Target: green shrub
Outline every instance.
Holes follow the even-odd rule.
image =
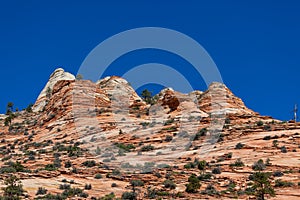
[[[67,184],[61,184],[59,187],[60,190],[66,190],[71,189],[71,185]]]
[[[193,174],[189,177],[188,182],[189,182],[186,186],[186,192],[191,193],[197,193],[199,188],[201,187],[201,185],[199,179]]]
[[[266,136],[262,139],[265,140],[271,140],[271,136]]]
[[[89,160],[82,163],[82,165],[86,166],[84,167],[89,167],[90,168],[96,166],[96,162],[93,160]]]
[[[287,153],[287,150],[285,146],[282,146],[281,149],[282,154],[283,153]]]
[[[19,178],[13,175],[10,176],[4,180],[4,185],[5,183],[6,187],[2,188],[3,192],[3,199],[6,200],[20,200],[24,192],[22,183],[21,182]]]
[[[124,192],[122,195],[121,199],[124,200],[136,200],[137,198],[137,194],[133,192]]]
[[[45,195],[47,193],[47,189],[43,188],[44,187],[39,187],[37,192],[36,195]]]
[[[273,140],[272,144],[273,142],[273,147],[276,147],[277,149],[278,145],[278,140]]]
[[[167,120],[164,124],[165,126],[170,125],[174,123],[174,118]]]
[[[140,180],[131,180],[130,183],[133,187],[139,187],[144,186],[144,182]]]
[[[241,143],[237,143],[239,144],[236,144],[235,149],[242,149],[244,146],[245,145]]]
[[[128,145],[121,143],[117,143],[114,145],[121,149],[127,152],[129,152],[133,149],[135,149],[135,146],[132,144],[126,144]]]
[[[166,142],[171,142],[173,138],[172,136],[168,135],[167,135],[165,139]]]
[[[143,146],[141,149],[142,152],[150,151],[154,150],[154,146],[150,145],[146,145],[148,146]]]
[[[100,174],[96,174],[94,178],[97,179],[101,179],[102,177],[102,175]]]
[[[275,171],[273,174],[274,177],[282,177],[284,174],[280,171]]]
[[[169,180],[165,180],[163,183],[163,184],[165,188],[174,189],[176,188],[176,185],[173,181]]]
[[[45,170],[50,171],[54,171],[58,169],[53,165],[55,164],[48,164],[45,166]]]
[[[207,128],[203,128],[197,132],[195,136],[194,140],[198,140],[202,137],[205,136],[208,131]]]
[[[242,162],[240,158],[239,158],[232,164],[230,164],[230,167],[241,167],[245,166],[243,162]]]
[[[290,187],[294,186],[294,183],[285,181],[280,180],[282,179],[278,179],[276,180],[275,181],[275,187]]]
[[[258,127],[259,126],[263,126],[264,125],[263,121],[259,120],[261,121],[259,121],[256,123]]]
[[[72,163],[70,161],[66,161],[65,164],[65,168],[69,168],[72,167]]]
[[[205,180],[210,180],[212,177],[213,176],[212,173],[206,173],[204,174],[200,174],[202,175],[198,176],[198,178],[200,181]]]
[[[84,186],[85,190],[91,190],[92,189],[92,185],[90,184],[85,184],[85,188]]]
[[[112,183],[111,186],[112,187],[117,187],[117,184],[116,183]]]
[[[266,167],[266,165],[265,165],[263,160],[261,159],[259,160],[253,164],[252,169],[256,171],[263,171]]]
[[[121,174],[120,170],[116,169],[115,168],[112,172],[112,175],[119,176],[117,175],[121,175]]]
[[[112,193],[108,194],[101,198],[99,200],[114,200],[115,199],[115,195],[112,191]],[[98,199],[95,198],[95,200],[98,200]]]
[[[212,172],[214,174],[221,174],[222,172],[220,167],[217,167],[213,169]]]
[[[211,184],[207,185],[207,186],[205,190],[201,192],[202,194],[213,195],[218,194],[217,190],[215,188],[212,184]]]

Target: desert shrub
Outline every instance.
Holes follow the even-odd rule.
[[[59,184],[59,189],[62,190],[66,190],[71,189],[71,185],[67,184],[61,184],[60,186]]]
[[[6,174],[10,173],[14,173],[17,171],[12,167],[4,167],[4,166],[0,168],[0,174]]]
[[[265,140],[271,140],[271,136],[266,136],[262,139]]]
[[[197,132],[195,136],[194,140],[198,140],[202,137],[205,136],[208,131],[206,128],[203,128]]]
[[[261,159],[259,160],[253,164],[252,169],[256,171],[263,171],[266,167],[266,165],[265,165],[263,160]]]
[[[217,190],[215,188],[212,184],[211,184],[207,185],[207,186],[204,191],[200,192],[203,194],[212,195],[218,194]]]
[[[66,161],[64,166],[66,167],[64,168],[68,168],[72,167],[72,163],[70,161]]]
[[[271,166],[273,164],[270,162],[270,158],[267,158],[265,164],[267,166]]]
[[[231,120],[228,118],[225,119],[225,124],[227,124],[227,125],[231,123]]]
[[[92,167],[96,166],[96,162],[93,160],[89,160],[82,163],[82,165],[83,165],[90,168],[91,167]]]
[[[279,179],[278,179],[276,180],[275,181],[275,187],[291,187],[295,185],[291,182],[283,181]]]
[[[130,152],[132,150],[130,149],[135,149],[135,146],[132,144],[126,144],[128,145],[121,143],[117,143],[114,145],[121,149],[127,152]]]
[[[54,167],[59,168],[61,167],[61,160],[59,158],[55,158],[53,162]]]
[[[241,167],[245,166],[243,162],[242,162],[240,158],[238,158],[234,163],[230,164],[230,167]]]
[[[282,154],[283,153],[287,153],[287,150],[285,146],[282,146],[281,149]]]
[[[197,167],[198,166],[199,168],[198,164],[199,166],[199,162],[196,158],[194,161],[195,162],[190,162],[185,165],[184,166],[185,169],[189,169],[193,168],[193,169]],[[204,160],[205,163],[204,163],[206,166],[206,163]],[[188,160],[190,160],[189,158]]]
[[[67,179],[62,179],[62,182],[65,183],[67,182]]]
[[[133,187],[139,187],[144,186],[144,182],[140,180],[131,180],[130,183]]]
[[[201,186],[199,179],[193,174],[189,177],[188,182],[189,182],[186,186],[186,192],[191,193],[197,193],[198,190]]]
[[[274,145],[272,146],[277,148],[278,146],[278,140],[273,140],[272,144]]]
[[[98,173],[99,174],[96,174],[94,178],[97,179],[101,179],[102,177],[102,175]]]
[[[90,198],[93,200],[113,200],[115,199],[115,195],[112,191],[112,193],[108,194],[103,197],[99,199],[94,198],[94,199],[92,198],[94,197]]]
[[[154,174],[157,178],[161,178],[162,176],[159,172],[155,172],[155,174]]]
[[[203,160],[199,162],[198,165],[198,169],[202,171],[206,171],[205,170],[207,166],[207,162],[204,160]]]
[[[174,123],[174,118],[167,120],[164,124],[165,126],[170,125],[173,123]]]
[[[136,200],[137,198],[137,194],[134,192],[124,192],[122,195],[121,199],[124,200]]]
[[[210,180],[212,178],[213,174],[211,173],[206,173],[204,174],[200,174],[202,175],[198,176],[198,178],[200,181],[205,180]]]
[[[261,121],[259,121],[256,123],[258,127],[259,126],[263,126],[264,125],[263,121],[259,120]]]
[[[214,174],[221,174],[222,172],[220,167],[217,167],[213,169],[212,172]]]
[[[53,165],[55,164],[47,164],[44,169],[48,171],[54,171],[58,169]]]
[[[165,139],[166,142],[168,142],[172,141],[173,137],[169,135],[167,135]]]
[[[68,197],[66,197],[60,194],[52,195],[54,194],[47,194],[47,195],[40,197],[34,199],[41,200],[41,199],[50,200],[50,199],[53,200],[64,200]]]
[[[237,143],[239,144],[236,144],[235,149],[242,149],[244,146],[245,145],[241,143]]]
[[[91,190],[92,189],[92,185],[90,184],[85,184],[85,188],[84,186],[85,190]]]
[[[270,125],[265,125],[264,128],[265,131],[271,131],[272,130]],[[271,140],[271,137],[270,138]]]
[[[47,193],[47,189],[43,188],[44,187],[39,187],[37,192],[36,195],[45,195]]]
[[[14,168],[16,172],[24,172],[25,171],[25,167],[19,162],[18,161],[16,162],[10,162],[4,163],[7,165],[12,168]]]
[[[174,189],[176,188],[176,184],[171,180],[165,180],[163,183],[163,184],[165,188]]]
[[[78,169],[74,167],[72,169],[72,173],[78,174],[76,173],[78,173]]]
[[[116,169],[115,168],[112,172],[112,176],[113,175],[117,176],[121,174],[120,170]]]
[[[148,146],[143,146],[141,149],[141,151],[146,152],[146,151],[150,151],[154,150],[154,146],[150,145],[146,145]]]
[[[274,177],[282,177],[284,174],[280,171],[275,171],[273,174]]]
[[[232,152],[231,152],[227,154],[226,157],[226,158],[231,159],[233,154]]]

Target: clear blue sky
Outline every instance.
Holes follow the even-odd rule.
[[[0,86],[1,90],[0,103],[0,113],[4,113],[7,102],[11,101],[15,103],[15,107],[22,109],[35,100],[47,81],[49,76],[57,66],[61,66],[70,72],[76,74],[83,60],[92,49],[102,41],[115,34],[133,28],[151,26],[170,28],[186,34],[198,41],[209,53],[219,68],[225,83],[235,94],[243,99],[247,106],[263,115],[271,115],[276,118],[287,120],[292,117],[292,110],[295,103],[300,103],[300,92],[298,84],[300,68],[300,1],[283,0],[215,1],[204,1],[200,0],[190,1],[126,1],[75,1],[12,1],[0,2],[0,61],[1,71]],[[136,61],[140,63],[152,61],[163,62],[170,65],[179,63],[178,59],[159,51],[149,52],[154,60],[147,60],[147,52],[138,52],[134,55],[129,55],[128,58],[123,57],[116,61],[121,65],[129,65]],[[204,90],[203,86],[199,83],[199,89]]]

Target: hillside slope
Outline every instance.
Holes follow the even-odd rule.
[[[87,80],[75,80],[73,75],[58,69],[52,75],[33,107],[33,112],[16,112],[9,127],[4,124],[6,116],[0,116],[0,156],[0,175],[3,180],[11,173],[20,177],[25,191],[24,199],[42,199],[43,195],[36,195],[39,187],[47,188],[47,194],[62,194],[59,198],[78,199],[97,199],[113,192],[116,199],[134,192],[137,199],[229,199],[233,198],[244,199],[254,198],[250,191],[252,181],[250,175],[254,173],[253,164],[260,159],[264,160],[263,171],[272,173],[270,179],[271,185],[275,187],[276,196],[269,199],[300,199],[300,163],[300,123],[285,123],[259,114],[246,107],[242,100],[234,95],[223,83],[212,83],[206,92],[196,91],[189,94],[182,94],[169,88],[163,90],[148,103],[138,96],[127,81],[119,77],[108,77],[95,83]],[[186,192],[186,185],[191,174],[198,176],[201,186],[195,193]],[[199,170],[198,166],[201,160],[207,161],[206,170]],[[240,159],[245,166],[233,164]],[[82,189],[74,193],[69,187]],[[288,184],[280,185],[278,179]],[[133,189],[132,184],[137,185]]]

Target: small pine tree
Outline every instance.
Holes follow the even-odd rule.
[[[152,94],[149,90],[146,89],[142,91],[141,95],[144,100],[147,104],[152,104],[153,103],[153,99]]]
[[[31,113],[32,112],[32,108],[33,104],[31,103],[30,103],[25,110],[27,111],[25,112]]]
[[[10,115],[13,111],[13,106],[14,106],[13,102],[8,102],[6,111],[6,115]]]
[[[253,184],[252,188],[256,197],[260,200],[264,200],[265,199],[265,195],[267,194],[273,197],[275,196],[275,192],[273,188],[270,183],[269,179],[271,175],[270,173],[261,172],[257,172],[253,174],[253,180],[254,184]]]

